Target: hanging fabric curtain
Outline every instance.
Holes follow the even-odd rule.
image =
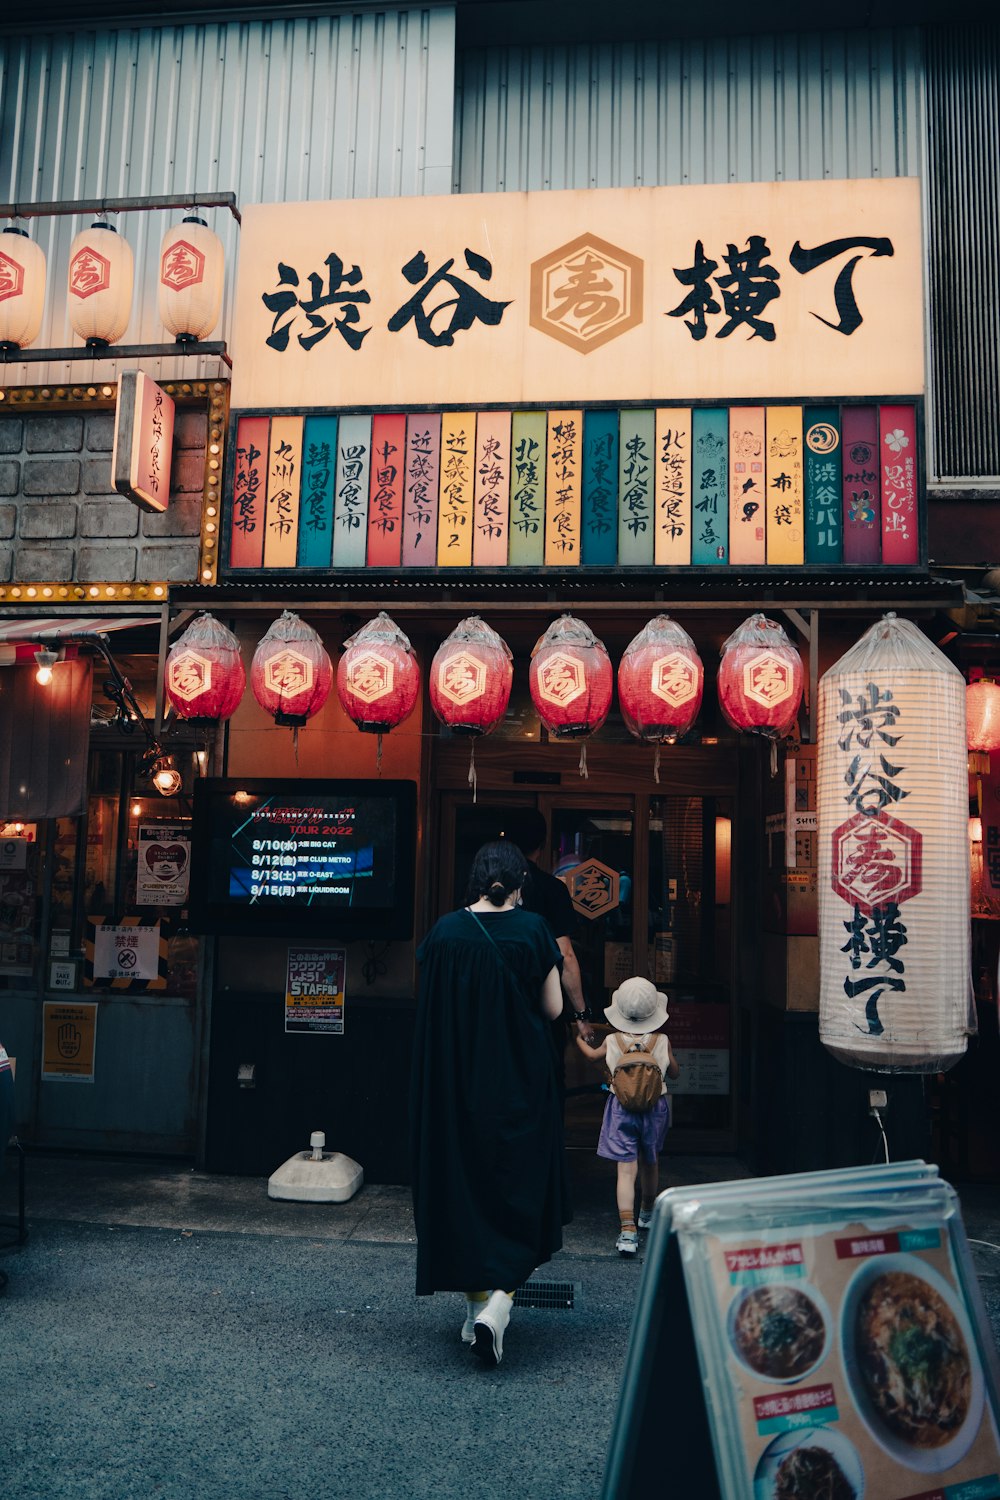
[[[59,662],[46,686],[40,686],[33,671],[24,667],[0,667],[0,821],[27,821],[83,814],[86,805],[92,686],[90,657]]]

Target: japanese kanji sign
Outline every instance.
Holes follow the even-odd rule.
[[[156,514],[167,510],[170,495],[175,403],[154,380],[139,371],[126,371],[120,376],[112,456],[112,478],[115,489],[129,498],[142,510]]]
[[[244,408],[539,402],[610,400],[768,399],[806,390],[813,396],[919,395],[923,389],[921,233],[919,181],[907,179],[694,186],[248,206],[244,214],[234,338],[233,406]],[[652,447],[648,501],[652,516]],[[470,452],[470,473],[483,460]]]

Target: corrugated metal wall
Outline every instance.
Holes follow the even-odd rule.
[[[5,37],[0,42],[0,201],[40,201],[233,190],[240,204],[450,192],[453,171],[454,15],[450,9],[414,9],[307,19]],[[118,224],[136,255],[136,296],[127,342],[162,342],[164,335],[155,310],[159,240],[171,217],[130,212]],[[38,345],[54,347],[78,343],[65,317],[64,285],[71,238],[90,218],[36,220],[32,227],[47,255],[50,281],[46,319]],[[227,302],[218,338],[228,336],[239,232],[226,210],[209,210],[205,216],[227,246]],[[30,383],[86,378],[83,365],[57,367],[9,366],[6,378]],[[166,362],[158,373],[165,378],[202,373],[190,360]]]
[[[934,388],[942,394],[932,415],[936,472],[948,479],[966,477],[1000,482],[1000,27],[996,24],[928,32],[927,48],[928,165],[931,371]]]
[[[637,186],[917,175],[921,164],[921,39],[917,29],[859,31],[637,44],[494,48],[461,54],[456,131],[456,190],[463,192]]]

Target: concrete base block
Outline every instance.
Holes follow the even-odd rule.
[[[273,1173],[268,1182],[268,1197],[274,1199],[313,1202],[346,1202],[359,1190],[363,1183],[363,1170],[357,1162],[342,1153],[324,1153],[320,1159],[314,1159],[310,1150],[293,1155]]]

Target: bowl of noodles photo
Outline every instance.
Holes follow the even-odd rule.
[[[794,1383],[804,1378],[817,1368],[828,1352],[830,1324],[829,1310],[818,1292],[809,1285],[788,1280],[744,1287],[731,1302],[727,1318],[727,1332],[731,1348],[740,1364],[758,1378],[777,1383]]]
[[[833,1428],[813,1427],[783,1433],[773,1439],[760,1457],[754,1476],[754,1500],[862,1500],[865,1487],[863,1468],[856,1449],[844,1435]]]
[[[937,1473],[952,1467],[966,1454],[980,1427],[984,1404],[983,1378],[968,1318],[954,1290],[940,1273],[916,1255],[901,1254],[876,1257],[860,1267],[846,1289],[841,1311],[840,1334],[843,1366],[857,1410],[873,1439],[895,1460],[918,1472]]]

